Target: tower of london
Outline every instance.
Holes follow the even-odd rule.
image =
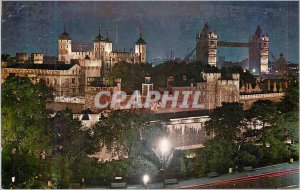
[[[58,61],[64,62],[66,64],[70,64],[72,60],[79,60],[80,62],[84,62],[81,60],[90,60],[94,62],[97,66],[102,68],[103,74],[108,73],[110,69],[114,66],[115,63],[125,61],[134,64],[138,63],[145,64],[146,62],[146,43],[142,36],[141,28],[139,37],[135,44],[135,52],[129,51],[121,51],[113,50],[112,43],[107,33],[107,37],[103,37],[101,33],[101,28],[99,28],[98,34],[95,38],[93,43],[93,47],[77,50],[72,45],[72,40],[70,36],[64,28],[63,34],[60,34],[58,41]]]

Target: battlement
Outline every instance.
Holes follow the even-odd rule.
[[[112,92],[122,90],[118,87],[120,86],[102,86],[98,87],[92,86],[86,86],[85,91],[87,93],[97,93],[101,91],[110,91]]]
[[[267,93],[265,94],[257,94],[243,95],[239,95],[240,100],[258,99],[271,98],[279,97],[283,97],[284,95],[284,93]]]
[[[236,84],[236,80],[220,80],[218,81],[222,84],[230,84],[235,85]]]
[[[85,98],[83,97],[71,97],[61,96],[57,96],[54,98],[54,102],[58,102],[69,103],[84,104],[85,104]]]
[[[229,82],[227,81],[239,81],[240,76],[239,75],[238,73],[232,73],[231,79],[222,79],[222,77],[221,73],[203,73],[202,76],[203,74],[203,79],[207,81],[218,80],[225,82],[225,81]]]
[[[240,78],[240,77],[239,73],[232,73],[232,79],[235,80],[239,80]]]
[[[207,81],[213,80],[217,80],[221,79],[221,73],[203,73],[203,79]]]

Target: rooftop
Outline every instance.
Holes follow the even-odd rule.
[[[70,35],[64,30],[62,34],[59,36],[59,40],[71,40]]]
[[[50,70],[68,70],[74,66],[76,64],[58,64],[60,63],[52,64],[33,64],[31,63],[27,64],[21,63],[18,63],[7,66],[6,68],[11,68],[28,69],[33,69]]]

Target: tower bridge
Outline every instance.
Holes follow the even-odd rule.
[[[185,61],[187,61],[192,57],[194,52],[196,52],[195,59],[202,62],[202,63],[211,65],[216,67],[217,59],[217,47],[231,47],[244,48],[248,48],[249,52],[249,68],[253,75],[268,74],[268,66],[269,44],[269,38],[266,34],[262,34],[262,29],[258,26],[255,33],[249,37],[248,42],[234,42],[218,41],[218,37],[216,33],[212,31],[206,22],[201,32],[197,32],[196,37],[196,47],[185,57]]]
[[[241,42],[232,42],[218,41],[218,46],[221,47],[249,47],[249,43]]]

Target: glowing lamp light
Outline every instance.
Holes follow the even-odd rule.
[[[159,149],[162,154],[165,154],[169,152],[171,148],[170,143],[168,140],[168,139],[165,138],[163,139],[159,142]]]
[[[288,137],[285,141],[286,144],[291,144],[292,142],[293,141],[289,138]]]
[[[256,69],[255,69],[252,70],[254,74],[256,71]]]
[[[143,181],[145,186],[148,184],[150,177],[149,179],[149,175],[145,174],[143,177]]]
[[[14,184],[15,181],[15,177],[12,177],[11,179]]]

